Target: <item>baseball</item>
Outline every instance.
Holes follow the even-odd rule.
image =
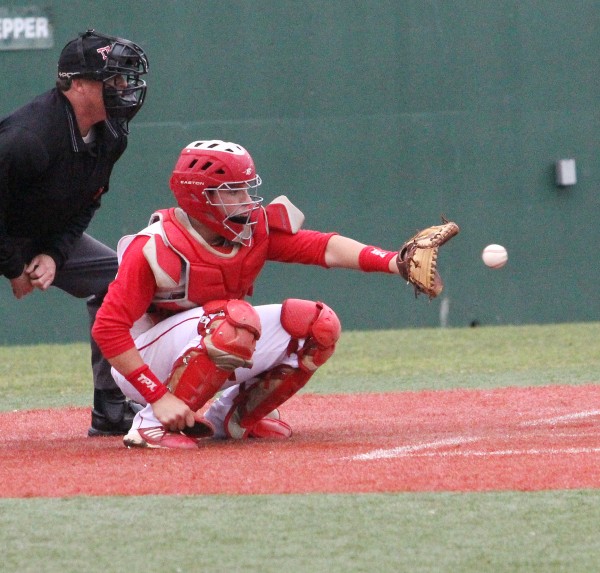
[[[498,269],[504,266],[508,259],[508,255],[506,250],[503,246],[496,244],[490,244],[483,249],[482,256],[483,262],[489,267],[493,269]]]

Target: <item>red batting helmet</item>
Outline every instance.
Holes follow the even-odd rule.
[[[183,149],[173,171],[169,184],[179,206],[191,216],[230,241],[237,242],[247,245],[251,243],[254,211],[260,207],[263,198],[255,195],[250,195],[250,201],[236,203],[234,211],[227,216],[220,192],[246,189],[249,193],[261,184],[261,179],[256,173],[254,163],[249,153],[241,146],[237,144],[218,140],[192,142]],[[229,210],[232,204],[228,203]]]

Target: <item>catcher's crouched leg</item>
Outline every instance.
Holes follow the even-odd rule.
[[[240,300],[211,301],[203,307],[208,317],[199,323],[198,330],[203,337],[199,346],[189,349],[177,359],[167,381],[169,390],[188,405],[195,412],[216,394],[236,367],[252,367],[252,359],[258,339],[261,333],[260,319],[255,309],[249,304]],[[212,434],[212,429],[202,419],[197,417],[197,425],[185,432],[191,435],[200,436]]]
[[[283,327],[292,337],[290,353],[296,352],[298,359],[298,368],[285,365],[277,366],[263,374],[258,382],[249,387],[241,385],[239,393],[225,418],[225,431],[227,436],[237,439],[254,437],[286,438],[291,436],[291,428],[279,418],[277,407],[285,402],[305,385],[317,369],[329,359],[341,334],[341,326],[338,318],[332,309],[323,303],[294,299],[288,299],[282,304],[281,323]],[[305,339],[302,349],[298,349],[299,340]]]

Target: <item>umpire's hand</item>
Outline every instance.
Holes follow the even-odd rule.
[[[20,299],[32,292],[34,288],[31,283],[29,276],[24,272],[20,276],[10,280],[11,285],[13,294],[15,298]]]
[[[48,289],[54,280],[56,271],[56,264],[53,258],[45,254],[40,254],[33,258],[29,264],[25,269],[25,273],[29,278],[32,287],[44,291]]]

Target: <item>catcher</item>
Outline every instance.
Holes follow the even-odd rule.
[[[134,236],[124,236],[118,244],[119,271],[97,315],[93,330],[94,338],[113,367],[113,376],[126,396],[145,406],[136,416],[123,444],[129,447],[196,449],[201,437],[232,438],[290,438],[292,428],[280,418],[278,408],[303,387],[334,352],[342,328],[334,311],[324,303],[290,298],[281,303],[254,307],[246,301],[266,260],[398,274],[431,298],[440,294],[443,285],[436,268],[438,248],[458,232],[457,225],[448,221],[419,233],[395,253],[336,234],[303,229],[304,215],[283,195],[265,206],[254,191],[261,183],[251,156],[241,145],[215,140],[192,142],[182,150],[169,182],[178,206],[153,213],[148,226]]]

